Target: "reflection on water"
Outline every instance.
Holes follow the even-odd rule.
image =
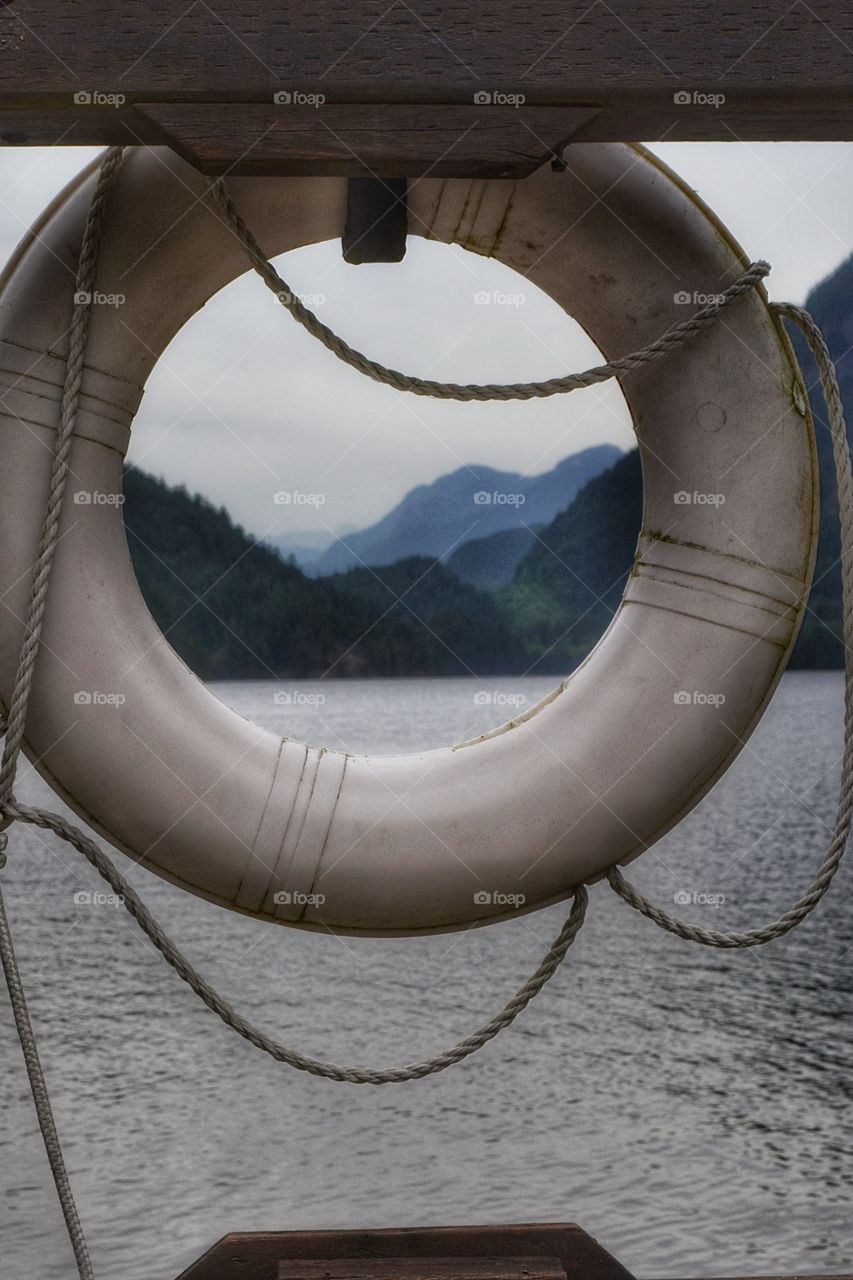
[[[74,905],[74,893],[102,886],[74,851],[31,829],[14,833],[4,884],[67,1156],[100,1279],[171,1280],[210,1243],[229,1230],[577,1220],[642,1277],[820,1272],[853,1268],[851,867],[843,867],[833,893],[807,925],[790,937],[750,953],[710,952],[665,936],[598,885],[584,931],[563,970],[517,1024],[469,1062],[424,1082],[379,1089],[323,1083],[278,1066],[227,1031],[174,976],[119,907]],[[414,940],[354,940],[302,934],[225,913],[135,869],[133,882],[192,959],[248,1016],[313,1055],[372,1065],[412,1060],[454,1040],[493,1011],[533,968],[565,913],[558,907],[490,929]],[[747,750],[691,817],[631,869],[632,879],[666,903],[679,894],[706,896],[684,912],[723,928],[740,928],[776,916],[804,888],[825,848],[833,815],[841,736],[841,676],[835,673],[789,674]],[[422,748],[468,737],[508,718],[499,694],[536,700],[549,682],[530,680],[362,682],[290,686],[283,702],[269,684],[226,684],[216,691],[248,718],[318,744],[376,751]],[[0,1248],[3,1276],[67,1280],[72,1266],[4,1000]],[[24,800],[48,802],[45,786],[30,773],[18,788]]]

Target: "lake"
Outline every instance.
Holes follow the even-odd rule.
[[[327,1083],[279,1066],[228,1031],[175,976],[120,907],[75,904],[74,893],[105,887],[75,850],[40,832],[14,830],[3,884],[65,1150],[99,1280],[171,1280],[219,1236],[234,1230],[576,1220],[640,1277],[743,1275],[853,1269],[853,866],[844,866],[827,900],[794,935],[750,952],[716,952],[665,936],[602,885],[593,888],[587,924],[557,977],[513,1026],[474,1057],[427,1081],[376,1088]],[[535,967],[566,913],[560,906],[488,929],[423,939],[357,940],[305,934],[235,916],[134,869],[132,882],[189,957],[251,1019],[311,1055],[362,1065],[397,1064],[430,1054],[481,1024]],[[683,912],[716,928],[741,929],[776,918],[805,888],[826,848],[834,813],[841,747],[842,676],[834,673],[789,673],[755,735],[727,775],[684,823],[630,869],[630,878],[667,906],[683,892],[700,899]],[[533,703],[553,682],[527,679],[218,684],[219,696],[256,722],[317,744],[379,752],[431,747],[472,736],[507,719],[507,694]],[[44,1157],[8,1007],[4,998],[0,1250],[3,1276],[66,1280],[74,1269]],[[57,805],[29,768],[17,787],[24,801]],[[273,699],[281,688],[294,695],[286,706]]]

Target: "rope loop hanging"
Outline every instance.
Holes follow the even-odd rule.
[[[511,1024],[556,972],[584,923],[589,896],[583,884],[575,888],[570,915],[533,974],[496,1016],[454,1046],[424,1061],[382,1069],[343,1067],[308,1057],[276,1041],[243,1018],[194,968],[158,924],[129,883],[95,842],[58,814],[18,803],[13,792],[39,647],[80,396],[91,305],[82,300],[74,305],[56,442],[21,651],[6,720],[0,726],[5,738],[0,768],[0,867],[5,863],[6,829],[17,821],[50,831],[79,851],[120,896],[126,908],[177,974],[227,1026],[277,1061],[322,1078],[354,1084],[401,1083],[439,1072],[471,1055]],[[758,946],[781,936],[803,921],[826,893],[843,857],[853,812],[853,476],[839,388],[830,354],[814,320],[802,308],[780,303],[775,313],[799,325],[816,359],[829,416],[840,504],[845,656],[844,754],[836,824],[828,850],[810,887],[788,912],[767,926],[742,933],[720,933],[688,924],[653,904],[628,883],[616,866],[607,875],[611,887],[629,904],[664,929],[688,941],[728,948]],[[268,261],[243,222],[223,181],[211,184],[213,204],[244,247],[252,265],[300,324],[347,364],[375,380],[414,394],[467,401],[541,398],[601,382],[665,355],[716,321],[723,310],[760,283],[770,269],[764,261],[755,263],[713,303],[641,350],[587,371],[538,383],[471,385],[431,382],[388,369],[351,348],[301,304]],[[0,953],[42,1134],[81,1280],[93,1280],[93,1272],[61,1150],[0,890]],[[120,167],[123,147],[112,147],[104,153],[87,218],[77,270],[76,294],[92,297],[104,214],[110,188]]]
[[[212,201],[225,223],[239,241],[255,271],[294,319],[343,363],[383,385],[425,397],[466,402],[506,401],[545,398],[602,383],[662,357],[714,323],[724,310],[761,283],[772,269],[764,259],[752,263],[744,273],[710,303],[642,349],[585,371],[543,381],[508,384],[457,384],[424,379],[400,372],[371,359],[348,344],[304,305],[266,257],[239,212],[224,179],[211,181],[210,192]]]

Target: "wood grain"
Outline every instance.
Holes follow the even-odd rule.
[[[280,1261],[278,1267],[278,1280],[566,1280],[566,1271],[557,1257],[519,1255],[511,1258],[491,1257],[384,1258],[288,1259]]]
[[[475,1259],[480,1279],[510,1280],[506,1268],[515,1260],[521,1269],[540,1259],[549,1269],[556,1265],[563,1280],[632,1280],[631,1274],[579,1227],[571,1223],[498,1227],[459,1227],[348,1231],[259,1233],[227,1236],[181,1275],[178,1280],[278,1280],[283,1273],[293,1280],[320,1280],[319,1276],[281,1272],[280,1268],[295,1261],[301,1269],[310,1259],[332,1268],[343,1258],[349,1267],[356,1259],[370,1263],[361,1280],[377,1275],[378,1280],[391,1280],[384,1263],[391,1262],[401,1280],[432,1280],[432,1269],[452,1258],[468,1269]],[[525,1280],[519,1270],[512,1280]]]
[[[115,4],[106,0],[13,0],[0,6],[0,138],[10,144],[169,142],[210,170],[232,166],[243,172],[359,172],[506,175],[523,173],[569,136],[579,141],[681,139],[853,139],[853,8],[847,0],[752,0],[684,4],[682,0],[550,0],[532,10],[528,0],[418,0],[416,6],[387,0],[276,0],[221,0],[176,6],[173,0]],[[303,118],[271,110],[275,93],[323,95],[324,105]],[[523,96],[531,137],[505,112],[474,102],[476,94]],[[121,94],[118,106],[74,102],[75,94]]]

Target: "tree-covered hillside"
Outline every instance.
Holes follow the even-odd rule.
[[[494,674],[524,671],[527,665],[525,645],[495,598],[462,582],[441,563],[422,557],[414,557],[375,569],[355,569],[327,580],[346,598],[368,608],[390,628],[394,637],[404,643],[405,660],[396,674]]]
[[[641,473],[638,453],[634,451],[585,486],[570,507],[545,528],[517,568],[511,583],[498,594],[502,605],[519,630],[537,671],[565,672],[584,656],[604,631],[623,592],[634,554],[641,518]],[[809,605],[790,665],[801,669],[842,666],[838,506],[831,442],[814,363],[797,330],[791,335],[803,369],[813,409],[820,475],[821,515],[817,562]],[[836,363],[849,426],[853,419],[853,256],[809,295],[806,305],[818,321]]]
[[[611,469],[589,482],[571,505],[540,533],[528,555],[522,560],[511,583],[497,594],[501,605],[521,633],[532,668],[538,672],[568,672],[582,659],[606,628],[620,600],[633,560],[642,514],[642,483],[639,456],[635,449],[621,458]]]
[[[224,510],[134,469],[126,470],[124,519],[134,568],[149,609],[179,655],[204,679],[374,675],[488,674],[520,665],[522,648],[492,598],[458,581],[451,573],[427,560],[410,560],[383,570],[383,581],[366,570],[354,571],[335,580],[311,579],[265,546],[254,543]]]
[[[616,462],[620,451],[613,445],[597,445],[567,456],[548,472],[536,475],[501,471],[481,465],[465,465],[454,472],[412,489],[381,521],[332,544],[317,561],[316,570],[322,574],[333,574],[366,565],[386,565],[415,556],[445,559],[462,544],[500,531],[547,523],[571,502],[586,482]]]
[[[843,647],[841,637],[841,578],[839,556],[838,502],[830,436],[814,363],[810,353],[798,330],[791,326],[791,335],[809,390],[814,419],[819,462],[821,510],[820,535],[813,586],[806,615],[792,665],[804,667],[839,667],[843,665]],[[805,305],[818,322],[836,365],[849,433],[853,427],[853,259],[852,255],[830,276],[810,292]]]
[[[572,669],[603,633],[621,597],[633,560],[641,516],[641,471],[635,450],[587,482],[559,514],[533,534],[524,516],[516,527],[463,543],[447,565],[421,555],[404,557],[381,568],[358,568],[326,578],[311,579],[273,550],[254,543],[223,511],[131,468],[125,478],[127,537],[139,581],[151,611],[180,655],[205,679],[298,676],[495,674],[529,670],[562,674]],[[821,480],[821,528],[815,584],[792,665],[803,667],[841,666],[838,509],[829,433],[814,366],[798,336],[794,336],[814,408]],[[853,257],[813,291],[807,301],[837,362],[848,420],[853,421]],[[451,478],[432,487],[444,496]]]

